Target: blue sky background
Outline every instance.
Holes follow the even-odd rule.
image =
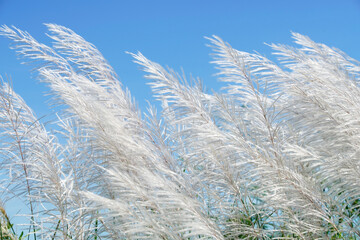
[[[272,58],[270,49],[262,43],[282,43],[291,44],[290,30],[309,36],[315,41],[337,47],[360,61],[360,0],[282,0],[217,0],[184,0],[180,1],[138,0],[110,0],[106,1],[84,0],[71,1],[67,0],[0,0],[0,24],[13,25],[28,32],[40,42],[51,44],[45,34],[46,28],[42,23],[56,23],[70,28],[96,46],[115,69],[124,85],[128,87],[136,98],[141,108],[146,107],[145,99],[150,99],[151,93],[139,68],[125,51],[141,51],[146,57],[163,65],[167,65],[180,72],[182,67],[186,74],[201,78],[209,89],[219,89],[220,85],[213,75],[216,71],[211,64],[210,49],[205,46],[208,42],[203,36],[218,35],[237,49],[251,52],[255,50],[268,57]],[[39,118],[50,112],[43,95],[48,90],[35,79],[36,74],[30,72],[32,65],[21,65],[14,52],[9,49],[10,40],[0,37],[0,75],[11,77],[15,89],[37,113]]]
[[[151,99],[151,93],[139,68],[125,51],[141,51],[146,57],[163,65],[167,65],[180,72],[182,67],[187,74],[200,77],[208,88],[218,90],[220,85],[214,76],[216,71],[211,64],[210,49],[205,46],[208,42],[203,36],[218,35],[237,49],[250,52],[255,51],[273,59],[270,49],[262,43],[280,43],[291,44],[290,32],[292,31],[307,35],[315,41],[339,48],[354,58],[360,60],[360,0],[246,0],[184,0],[180,1],[138,0],[109,0],[105,1],[85,0],[72,1],[68,0],[0,0],[0,24],[13,25],[28,32],[39,41],[51,44],[45,34],[46,28],[42,23],[56,23],[72,29],[97,47],[115,69],[124,85],[128,87],[136,98],[141,108],[146,108],[145,99]],[[46,104],[46,87],[37,81],[30,65],[21,65],[14,52],[9,49],[10,40],[0,37],[0,75],[11,77],[15,89],[35,111],[39,118],[52,112]]]

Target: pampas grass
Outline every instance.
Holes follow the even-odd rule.
[[[208,38],[220,80],[227,84],[221,92],[208,94],[199,81],[189,79],[148,59],[140,53],[129,53],[145,73],[155,97],[162,105],[161,111],[152,106],[142,113],[137,107],[129,92],[119,81],[115,72],[96,48],[71,30],[55,24],[47,24],[49,36],[53,41],[52,47],[39,43],[27,33],[14,27],[1,26],[0,34],[12,40],[12,48],[34,64],[40,80],[47,84],[53,96],[53,103],[61,107],[55,131],[49,132],[20,96],[15,93],[7,82],[3,81],[0,92],[1,164],[2,174],[9,177],[1,185],[9,193],[26,200],[30,209],[28,233],[23,238],[46,239],[360,239],[360,154],[360,112],[359,63],[340,51],[315,42],[297,33],[292,34],[298,48],[274,44],[270,46],[278,56],[279,66],[261,55],[237,51],[217,36]],[[3,239],[13,239],[13,229],[1,227]],[[4,209],[0,223],[6,225],[10,221]]]

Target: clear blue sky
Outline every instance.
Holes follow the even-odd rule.
[[[150,59],[178,70],[183,68],[186,73],[200,77],[208,88],[218,89],[220,85],[213,76],[216,71],[210,63],[210,49],[205,46],[207,42],[204,36],[218,35],[237,49],[247,51],[257,51],[272,58],[270,49],[262,43],[291,43],[290,30],[309,36],[314,40],[339,48],[353,57],[360,60],[360,0],[217,0],[183,0],[179,1],[137,0],[109,0],[105,1],[85,0],[72,1],[68,0],[0,0],[0,24],[13,25],[28,32],[39,41],[51,44],[45,34],[46,28],[42,23],[55,23],[69,27],[96,46],[115,69],[124,85],[130,89],[142,108],[146,105],[144,100],[150,98],[151,93],[139,68],[124,51],[140,51]],[[15,89],[37,113],[39,117],[47,113],[48,109],[43,94],[48,89],[34,79],[35,74],[30,74],[31,66],[21,65],[14,52],[8,48],[10,41],[0,36],[0,75],[11,76]]]

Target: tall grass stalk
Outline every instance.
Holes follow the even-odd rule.
[[[40,80],[47,84],[53,97],[53,103],[61,107],[55,129],[50,132],[6,81],[2,82],[0,91],[1,173],[8,177],[1,184],[7,193],[23,199],[29,206],[30,229],[25,237],[36,239],[360,239],[360,68],[359,63],[339,50],[314,42],[307,37],[292,33],[298,48],[274,44],[269,45],[278,57],[279,65],[260,55],[238,51],[216,36],[208,38],[219,77],[226,85],[219,93],[207,93],[201,83],[151,61],[140,53],[129,53],[143,70],[154,95],[163,108],[159,111],[151,105],[142,114],[128,91],[119,81],[115,72],[96,48],[71,30],[55,24],[46,24],[53,43],[51,47],[38,42],[27,33],[14,27],[1,26],[0,34],[12,40],[16,52],[33,63]],[[4,210],[0,221],[1,239],[13,239],[15,233]]]

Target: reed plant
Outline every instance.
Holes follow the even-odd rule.
[[[207,92],[200,81],[185,76],[151,61],[140,53],[129,53],[143,70],[160,108],[151,105],[144,111],[140,111],[130,93],[120,82],[114,70],[95,47],[68,28],[53,24],[46,24],[53,43],[51,47],[38,42],[26,32],[13,27],[1,26],[0,34],[12,40],[11,47],[21,56],[33,64],[39,79],[48,86],[53,97],[52,102],[59,110],[54,129],[47,128],[20,96],[14,92],[10,84],[3,80],[0,89],[1,169],[4,179],[0,184],[5,193],[23,199],[29,210],[29,225],[26,234],[16,233],[5,211],[1,206],[0,239],[278,239],[360,239],[360,64],[339,50],[314,42],[307,37],[296,33],[291,34],[298,47],[269,44],[278,58],[276,63],[259,54],[238,51],[216,36],[208,38],[219,79],[225,86],[220,92]]]

